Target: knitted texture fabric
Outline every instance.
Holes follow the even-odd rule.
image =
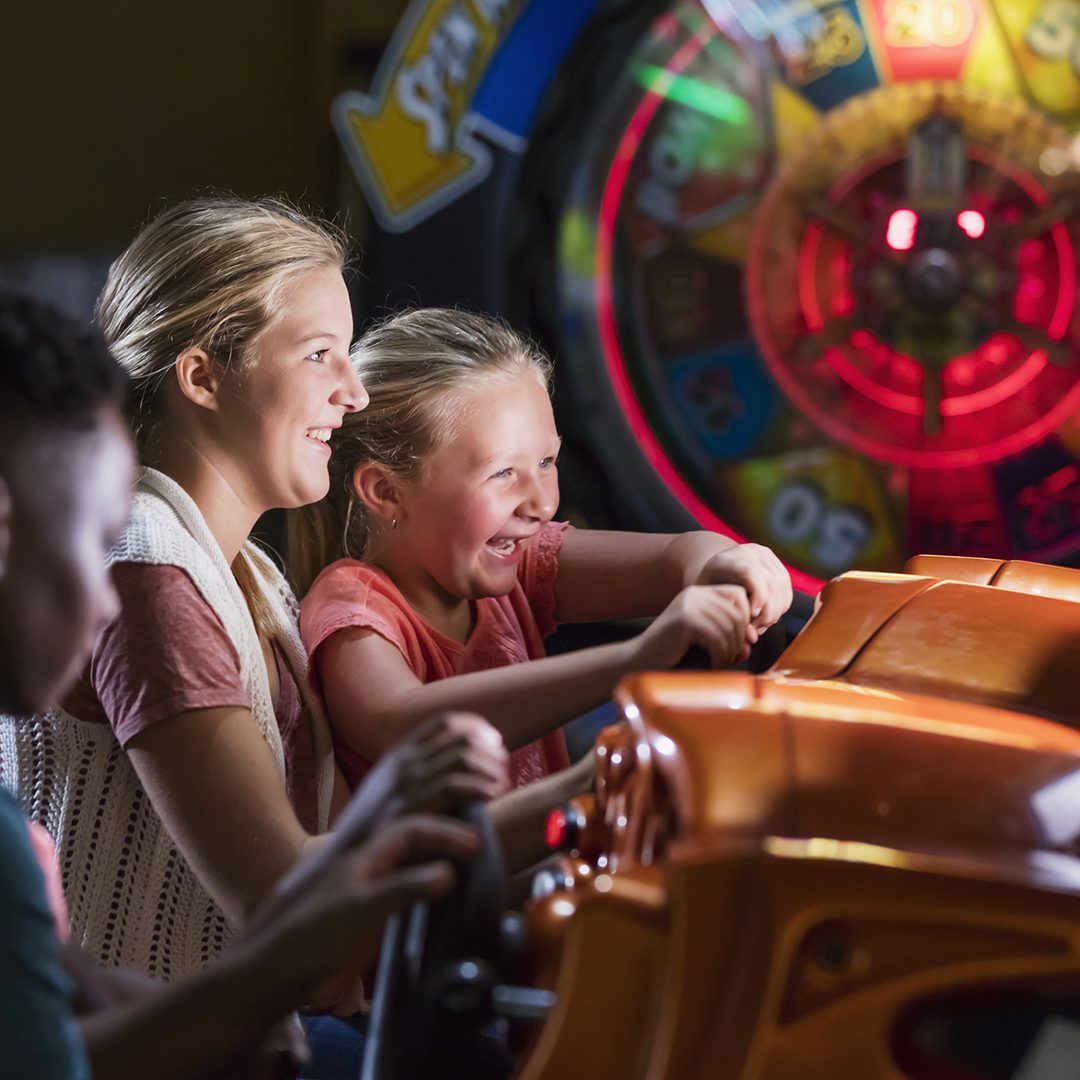
[[[222,950],[232,931],[225,915],[194,874],[156,814],[128,758],[108,726],[81,721],[59,708],[26,720],[0,716],[0,780],[16,794],[29,817],[46,827],[56,842],[74,939],[105,964],[132,967],[171,980],[201,967]],[[284,758],[259,637],[240,587],[195,504],[179,486],[159,472],[143,470],[134,498],[131,521],[109,561],[164,564],[181,567],[218,617],[236,649],[255,724],[275,757],[284,782]],[[295,601],[282,577],[267,557],[248,542],[243,553],[254,569],[273,624],[273,632],[299,687],[310,725],[319,777],[319,825],[325,830],[333,772],[331,742],[325,715],[306,682],[306,657],[296,630]]]

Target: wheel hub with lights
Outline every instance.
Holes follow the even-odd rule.
[[[837,110],[779,174],[758,212],[746,280],[754,329],[771,372],[789,397],[833,439],[877,461],[939,469],[991,463],[1035,445],[1076,410],[1080,395],[1080,369],[1062,342],[1076,306],[1075,252],[1062,218],[1073,209],[1073,188],[1050,192],[1024,151],[1065,144],[1065,131],[1016,102],[1004,102],[949,84],[925,83],[879,90]],[[876,116],[906,114],[908,133],[902,141]],[[852,128],[843,155],[835,152],[838,132]],[[799,253],[794,263],[774,256],[791,248]]]

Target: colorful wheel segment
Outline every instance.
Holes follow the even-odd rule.
[[[747,3],[676,0],[653,22],[595,114],[563,207],[558,246],[559,332],[570,362],[602,363],[623,417],[650,466],[701,525],[775,546],[804,590],[847,568],[897,569],[917,550],[1080,563],[1080,314],[1076,298],[1080,205],[1080,4],[1073,0],[885,0]]]

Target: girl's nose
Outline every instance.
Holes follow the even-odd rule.
[[[558,491],[557,480],[553,477],[542,477],[534,475],[530,478],[528,490],[523,495],[521,509],[525,516],[531,517],[544,521],[550,520],[556,511],[558,500]]]
[[[370,399],[361,379],[350,360],[346,359],[343,363],[340,382],[331,398],[333,404],[341,405],[348,412],[362,411],[368,404]]]

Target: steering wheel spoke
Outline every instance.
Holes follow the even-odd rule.
[[[1009,320],[1002,326],[1002,330],[1016,337],[1027,349],[1045,351],[1049,362],[1053,365],[1064,367],[1073,363],[1074,353],[1072,344],[1067,341],[1060,341],[1052,339],[1042,330],[1022,324],[1013,318]]]
[[[500,1047],[484,1034],[485,1025],[497,1012],[496,1005],[538,1015],[551,1006],[524,988],[499,986],[499,967],[502,956],[501,919],[506,904],[507,876],[499,842],[486,809],[479,803],[464,808],[458,815],[478,828],[482,848],[475,860],[457,865],[455,886],[439,901],[419,904],[389,921],[380,959],[361,1080],[407,1080],[421,1076],[431,1080],[465,1080],[482,1072],[487,1076],[493,1061],[502,1057]],[[483,1071],[476,1067],[479,1060],[486,1062]]]

